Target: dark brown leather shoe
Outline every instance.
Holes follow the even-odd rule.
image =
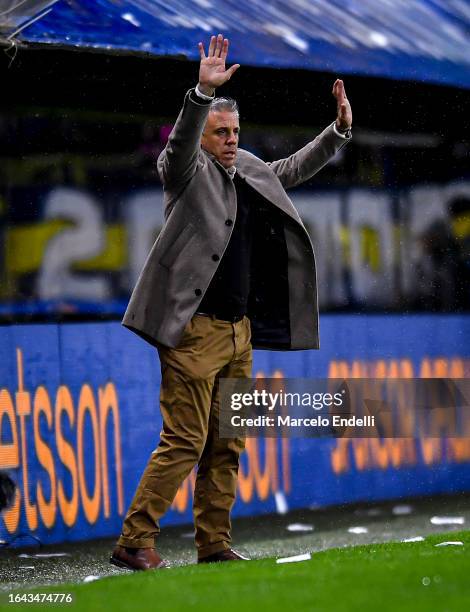
[[[159,569],[168,568],[169,564],[162,559],[154,548],[130,548],[117,545],[114,549],[110,561],[111,563],[119,567],[136,571],[143,570]]]
[[[231,549],[227,549],[199,559],[198,558],[198,563],[208,563],[228,561],[249,561],[250,559]]]

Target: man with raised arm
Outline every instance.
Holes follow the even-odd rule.
[[[157,347],[161,366],[160,406],[163,423],[159,445],[150,458],[123,524],[122,532],[110,559],[115,565],[137,570],[167,567],[155,549],[158,522],[171,505],[180,485],[196,465],[197,471],[194,494],[195,540],[199,563],[245,559],[231,548],[230,512],[235,499],[240,451],[244,449],[244,439],[223,439],[218,436],[219,408],[218,386],[221,378],[251,377],[252,348],[291,350],[318,348],[318,313],[314,255],[310,239],[285,189],[301,184],[320,170],[351,137],[352,113],[341,80],[334,82],[333,94],[337,102],[337,119],[320,134],[292,156],[268,164],[248,152],[238,148],[239,118],[237,103],[229,98],[215,98],[215,89],[228,81],[240,66],[225,67],[229,42],[220,35],[211,37],[207,56],[203,44],[199,42],[200,64],[198,85],[187,92],[181,111],[156,167],[164,187],[165,224],[147,259],[124,316],[123,324]]]

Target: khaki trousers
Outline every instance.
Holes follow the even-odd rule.
[[[251,378],[252,356],[250,322],[246,316],[236,324],[202,315],[194,315],[186,327],[178,348],[158,347],[162,374],[160,405],[163,423],[159,446],[152,454],[137,489],[124,521],[118,545],[138,548],[153,547],[155,537],[159,532],[158,521],[170,507],[179,487],[197,463],[198,467],[195,486],[193,508],[196,544],[199,559],[230,547],[231,535],[230,511],[235,500],[240,452],[244,449],[245,439],[222,439],[218,437],[219,414],[219,378]]]

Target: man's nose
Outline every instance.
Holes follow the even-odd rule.
[[[229,133],[227,140],[229,144],[235,144],[237,141],[237,136],[235,132],[231,132],[233,133]]]

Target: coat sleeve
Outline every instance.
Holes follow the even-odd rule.
[[[177,187],[183,185],[195,174],[200,150],[200,141],[211,103],[198,98],[192,88],[186,94],[182,108],[165,147],[158,157],[157,164],[157,170],[160,179],[165,186]]]
[[[325,166],[330,159],[351,139],[336,135],[332,124],[324,130],[312,141],[295,153],[286,158],[272,162],[268,162],[268,166],[273,170],[281,182],[284,188],[294,187],[309,179]]]

